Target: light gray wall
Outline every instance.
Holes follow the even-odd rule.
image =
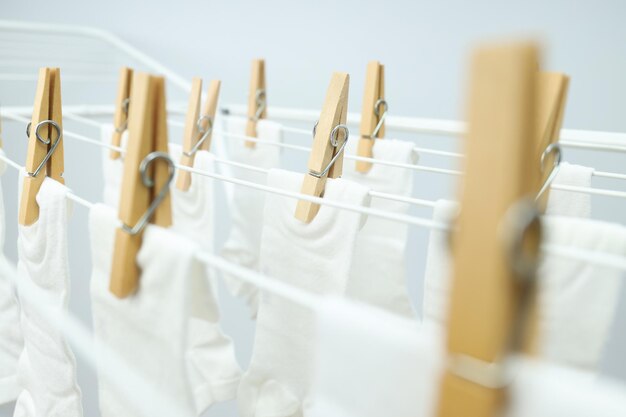
[[[386,92],[393,115],[450,118],[462,118],[468,49],[478,41],[498,37],[533,36],[545,43],[544,67],[572,75],[565,127],[626,132],[626,56],[624,52],[626,4],[619,1],[462,1],[325,1],[309,2],[279,1],[126,1],[6,1],[2,6],[2,18],[91,26],[109,30],[187,77],[222,78],[222,103],[245,102],[251,58],[266,58],[269,105],[320,109],[331,71],[340,70],[351,73],[350,110],[359,112],[366,62],[376,58],[386,64]],[[72,293],[71,310],[89,326],[90,316],[88,285],[90,268],[85,209],[77,206],[70,227],[70,252],[72,268]],[[66,144],[67,183],[80,195],[95,201],[99,199],[101,182],[99,150],[74,142]],[[237,354],[245,367],[250,355],[254,330],[241,303],[223,294],[222,305],[224,326],[237,342]],[[626,361],[622,360],[626,345],[623,329],[626,324],[626,302],[622,302],[603,367],[604,372],[626,379]],[[409,246],[410,290],[418,310],[421,305],[421,287],[427,231],[412,229]],[[625,155],[566,151],[565,159],[608,171],[625,172]],[[450,178],[416,173],[415,196],[425,198],[454,197],[454,184]],[[86,90],[98,90],[88,96],[91,102],[112,104],[115,92],[113,83],[107,89],[78,84],[64,85],[64,103],[71,104],[84,100]],[[594,197],[594,217],[623,223],[626,201]],[[4,105],[32,103],[34,84],[1,84],[0,100]],[[85,399],[85,416],[97,415],[94,374],[79,357],[79,376]],[[6,122],[4,128],[5,147],[9,157],[24,161],[23,125]],[[3,179],[9,219],[16,217],[15,190],[16,174],[10,170]],[[454,149],[457,141],[453,139],[423,136],[413,139],[420,145]],[[305,156],[287,153],[283,155],[284,167],[304,171]],[[236,415],[233,403],[216,406],[208,415],[221,416]],[[223,240],[228,227],[225,208],[219,203],[219,241]],[[7,252],[15,258],[15,226],[9,221]],[[67,121],[65,127],[91,136],[98,134],[94,129]],[[626,189],[622,182],[596,179],[593,186]],[[447,160],[423,157],[423,164],[451,167]],[[11,415],[10,407],[0,407],[0,415]],[[309,141],[300,137],[288,136],[288,142]],[[416,215],[429,216],[428,210],[415,210]],[[179,140],[180,131],[174,130],[173,140]]]

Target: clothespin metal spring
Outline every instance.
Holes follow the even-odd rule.
[[[255,100],[257,108],[255,115],[249,119],[254,122],[258,122],[260,120],[261,116],[265,110],[267,105],[266,100],[266,93],[265,89],[257,89],[255,95]]]
[[[540,162],[541,164],[541,173],[545,172],[545,160],[548,155],[552,153],[554,154],[554,161],[552,169],[548,177],[545,181],[537,195],[534,201],[536,201],[540,198],[553,182],[560,168],[560,164],[562,160],[562,150],[561,146],[557,143],[551,143],[546,147],[541,156]]]
[[[374,111],[375,115],[379,118],[378,122],[373,131],[370,135],[362,136],[365,138],[374,140],[377,136],[379,132],[382,127],[388,112],[388,104],[386,100],[382,99],[378,99],[374,106]],[[381,105],[384,109],[381,116],[380,109]]]
[[[127,128],[128,124],[128,117],[130,100],[129,98],[125,98],[122,102],[122,110],[125,115],[125,119],[121,125],[122,126],[117,126],[115,127],[115,131],[119,133],[123,133]]]
[[[346,124],[337,124],[332,130],[329,137],[330,142],[332,146],[336,148],[339,144],[338,140],[338,136],[339,130],[344,130],[345,139],[342,144],[340,148],[334,155],[325,169],[320,172],[312,170],[309,170],[308,174],[317,178],[321,178],[325,176],[329,171],[335,162],[341,155],[344,151],[348,141],[349,135],[349,130]],[[313,132],[313,137],[315,137],[316,130],[318,122],[314,125]]]
[[[203,115],[198,119],[197,124],[197,129],[199,134],[202,135],[200,138],[192,148],[192,149],[188,151],[184,151],[183,154],[188,157],[195,155],[205,141],[213,131],[213,119],[208,115]],[[208,123],[208,127],[205,129],[202,124],[205,119]]]
[[[62,132],[59,124],[52,120],[47,119],[40,122],[36,125],[35,131],[36,139],[45,145],[49,145],[52,143],[51,148],[36,169],[32,172],[27,172],[28,175],[32,177],[36,177],[44,167],[55,151],[59,144],[62,139]],[[49,138],[48,139],[41,137],[40,132],[40,128],[46,125],[50,125],[53,126],[57,134],[55,139],[53,140]],[[30,138],[31,123],[29,122],[26,129],[27,138]]]
[[[139,168],[142,182],[146,187],[150,188],[154,187],[155,183],[153,179],[148,176],[148,169],[151,164],[157,160],[162,160],[167,163],[169,176],[167,181],[160,190],[145,213],[140,218],[135,225],[131,227],[123,223],[122,226],[122,230],[131,235],[135,235],[141,232],[145,227],[160,204],[166,197],[175,173],[174,163],[167,153],[158,151],[154,151],[147,155],[141,162]]]

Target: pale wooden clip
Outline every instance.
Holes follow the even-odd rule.
[[[200,107],[202,84],[201,78],[193,78],[189,100],[183,140],[183,151],[179,164],[193,168],[196,150],[210,150],[211,139],[220,87],[220,80],[212,80],[209,86],[206,99],[204,113],[200,116]],[[191,173],[186,171],[180,170],[178,176],[176,187],[183,191],[187,191],[191,184]]]
[[[383,138],[385,134],[384,114],[387,110],[387,104],[384,98],[384,65],[377,61],[370,61],[367,67],[366,78],[361,117],[360,134],[357,151],[357,156],[372,158],[373,154],[372,150],[374,142],[377,138]],[[362,161],[358,160],[356,163],[356,171],[366,173],[371,169],[372,163],[368,161]],[[380,122],[380,127],[376,130]]]
[[[509,217],[521,201],[532,201],[537,172],[529,173],[528,167],[537,162],[535,148],[536,64],[538,60],[538,49],[533,43],[482,48],[473,55],[467,139],[466,175],[461,198],[461,210],[452,241],[452,250],[454,262],[453,282],[448,319],[447,344],[449,365],[441,384],[438,412],[438,417],[492,417],[501,414],[505,399],[506,384],[502,371],[502,360],[511,348],[511,335],[520,333],[511,331],[518,319],[522,280],[514,271],[511,250],[503,236],[510,237]],[[539,233],[538,224],[534,221],[532,231],[524,241],[524,248],[536,255]]]
[[[539,165],[540,173],[536,187],[538,193],[550,177],[552,173],[556,157],[561,149],[553,149],[557,152],[546,152],[550,144],[557,144],[564,116],[567,94],[569,83],[569,77],[562,73],[539,72],[538,78],[537,128],[538,132],[536,136],[537,140],[536,151],[540,160],[545,152],[544,163]],[[549,193],[549,186],[542,193],[538,200],[538,204],[541,210],[545,210]]]
[[[336,72],[333,75],[327,91],[319,122],[318,122],[308,163],[309,173],[304,176],[301,193],[317,197],[323,196],[327,177],[336,178],[341,176],[343,164],[343,144],[347,138],[344,133],[342,136],[336,128],[340,125],[345,125],[348,107],[349,77],[347,73]],[[319,204],[303,200],[299,200],[296,207],[295,218],[307,223],[313,220],[320,208]],[[328,167],[334,157],[338,157],[326,174],[317,176],[310,173],[323,173]],[[335,130],[337,142],[335,147],[331,142],[331,134]]]
[[[133,75],[133,69],[126,67],[122,67],[120,71],[114,118],[114,129],[111,142],[112,145],[118,147],[121,145],[121,137],[128,126],[129,104],[129,100]],[[118,159],[121,155],[119,151],[112,149],[110,152],[110,159]]]
[[[39,207],[36,201],[36,196],[46,176],[64,184],[64,158],[62,116],[61,81],[59,68],[40,68],[39,73],[37,87],[31,122],[29,126],[29,134],[28,147],[25,168],[27,175],[24,179],[19,212],[19,223],[23,225],[30,225],[37,221],[39,214]],[[51,123],[57,124],[57,128]]]
[[[257,59],[252,61],[252,66],[248,100],[248,119],[246,127],[246,135],[250,137],[257,137],[257,124],[258,120],[263,119],[267,117],[267,100],[265,74],[265,61],[262,59]],[[256,144],[251,141],[245,141],[246,147],[254,148]]]
[[[208,151],[211,149],[212,132],[213,130],[221,84],[221,80],[211,80],[207,92],[207,97],[205,102],[205,106],[201,122],[202,130],[206,132],[208,131],[207,136],[200,149]]]
[[[163,78],[143,73],[135,73],[133,77],[129,114],[129,142],[125,158],[119,210],[119,219],[124,224],[132,228],[146,211],[161,189],[167,184],[169,177],[168,167],[164,164],[156,164],[152,168],[154,187],[146,187],[142,181],[139,166],[146,156],[155,151],[168,153],[168,142],[166,116],[165,83]],[[118,297],[126,297],[137,289],[140,272],[136,259],[142,240],[142,232],[132,235],[121,228],[117,228],[116,233],[110,283],[110,291]],[[157,208],[150,220],[151,223],[164,227],[170,226],[172,222],[171,200],[169,193]]]
[[[557,160],[555,158],[561,158],[561,148],[549,148],[550,145],[557,144],[563,120],[569,82],[569,77],[562,73],[538,72],[537,89],[536,121],[537,131],[535,135],[537,142],[535,149],[536,155],[533,161],[540,161],[533,169],[537,172],[535,179],[534,192],[537,196],[537,208],[542,214],[546,210],[550,189],[550,185],[554,178]],[[523,349],[524,353],[530,355],[537,355],[540,341],[539,314],[539,307],[536,292],[532,297],[532,303],[528,320]]]
[[[180,164],[185,166],[192,167],[195,159],[195,153],[191,154],[190,152],[198,140],[198,121],[200,113],[200,109],[202,89],[202,78],[194,77],[192,81],[185,124],[182,149],[183,151],[181,155]],[[191,173],[186,171],[179,171],[176,186],[179,190],[187,191],[191,184]]]

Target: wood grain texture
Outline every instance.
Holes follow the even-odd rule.
[[[331,131],[339,124],[345,124],[348,110],[349,77],[347,73],[336,72],[332,76],[316,131],[308,163],[308,169],[320,173],[327,167],[331,159],[341,146],[341,140],[336,148],[331,145],[330,138]],[[322,196],[327,177],[338,178],[341,174],[343,155],[341,155],[326,176],[318,178],[306,173],[300,193],[318,197]],[[304,200],[299,200],[296,208],[295,217],[304,222],[308,223],[312,221],[319,210],[319,204],[312,203]]]

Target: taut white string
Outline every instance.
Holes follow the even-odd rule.
[[[555,184],[551,185],[553,189],[598,195],[610,197],[626,198],[626,192],[589,187],[580,187]],[[106,144],[98,140],[92,139],[85,136],[64,130],[64,136],[77,139],[82,141],[122,152],[125,152],[122,148]],[[446,170],[437,168],[423,167],[418,168],[424,170],[429,170],[433,172],[448,173],[455,175],[463,175],[458,171]],[[250,169],[260,170],[260,168],[252,168],[251,166],[221,159],[217,159],[218,162]],[[8,113],[6,113],[2,116],[15,120],[25,122],[29,122],[29,120],[23,117]],[[393,164],[393,166],[401,166],[412,169],[419,166],[408,164],[404,164],[390,163],[378,160],[378,163],[388,165]],[[259,142],[261,140],[241,135],[237,135],[227,134],[232,137],[236,136],[250,140]],[[351,156],[350,159],[369,161],[373,159],[363,157]],[[228,182],[235,183],[227,179],[231,177],[220,176],[220,180]],[[202,175],[208,173],[196,172]],[[184,170],[185,167],[176,165]],[[611,174],[614,175],[622,175],[620,174]],[[346,159],[350,156],[346,155]]]
[[[603,151],[626,152],[626,133],[621,133],[567,129],[561,129],[559,140],[560,144],[567,147],[576,147]],[[387,116],[386,121],[387,128],[397,131],[447,136],[461,138],[466,130],[466,125],[463,121],[394,116]],[[319,116],[320,111],[272,106],[268,111],[269,118],[299,122],[314,122]],[[248,107],[244,105],[227,105],[220,108],[224,115],[245,115]],[[360,121],[360,113],[348,113],[347,118],[349,125],[357,125]],[[585,138],[594,138],[593,142]]]
[[[444,156],[456,158],[464,158],[464,155],[460,153],[420,147],[413,147],[413,151],[419,152],[423,154],[430,154],[440,156]],[[289,133],[292,133],[311,137],[311,131],[304,129],[281,125],[282,130]],[[228,115],[224,117],[229,117]]]
[[[392,201],[404,202],[410,204],[419,206],[434,207],[434,202],[432,201],[407,197],[391,194],[370,191],[369,195],[376,198],[386,199]],[[108,144],[85,136],[64,130],[64,136],[82,141],[102,147],[118,151],[122,154],[125,154],[125,149],[117,146]],[[214,157],[215,162],[253,171],[264,174],[268,174],[269,170],[237,162]],[[28,120],[18,116],[12,116],[19,120]],[[175,166],[179,168],[187,168],[176,164]],[[230,177],[222,176],[224,178],[228,178]]]
[[[196,169],[178,164],[174,164],[177,169],[212,178],[218,180],[292,198],[308,201],[318,204],[386,219],[416,226],[442,230],[446,230],[447,226],[445,224],[413,216],[396,213],[390,213],[383,210],[375,209],[367,207],[353,205],[331,200],[288,191],[256,183]],[[95,140],[64,130],[64,137],[72,138],[102,147],[116,150],[125,154],[125,150],[120,147],[115,146]],[[229,161],[228,164],[244,165]],[[18,120],[24,118],[17,116]]]
[[[626,257],[619,256],[595,251],[584,250],[567,246],[543,244],[541,248],[543,252],[575,260],[582,259],[589,263],[609,267],[626,270]],[[296,198],[310,201],[315,203],[323,199],[297,193],[293,193],[278,189],[272,189],[272,187],[262,186],[271,192],[288,197]],[[425,221],[413,224],[437,230],[446,231],[451,230],[447,224],[430,221],[410,216],[403,216],[416,221],[421,220]],[[93,207],[92,203],[74,194],[70,191],[66,196],[70,199],[89,209]],[[176,168],[200,175],[211,176],[215,175],[219,177],[222,175],[209,173],[183,166],[179,166]],[[19,171],[24,168],[1,153],[0,152],[0,159]],[[232,183],[251,186],[256,184],[241,180],[234,180]],[[232,264],[232,271],[239,269],[248,273],[254,273],[242,267]],[[361,207],[357,206],[346,208],[346,210],[360,211]],[[331,206],[339,206],[344,204],[335,202],[327,204]],[[215,258],[219,257],[211,255]]]
[[[343,158],[350,160],[362,161],[401,168],[447,175],[460,176],[464,174],[461,171],[413,164],[405,164],[348,154]],[[265,145],[281,147],[287,149],[305,152],[310,152],[311,148],[304,146],[269,141],[243,135],[234,134],[226,131],[216,130],[215,133],[223,136],[241,140],[253,142]],[[419,147],[414,147],[413,150],[418,153],[459,158],[464,158],[463,154],[459,153]],[[626,174],[599,171],[594,169],[591,176],[622,180],[626,180]],[[99,122],[70,113],[65,113],[64,117],[82,122],[99,128],[107,124]],[[295,128],[281,125],[281,128],[286,132],[310,135],[312,133],[304,129]],[[180,127],[184,127],[184,123],[172,119],[168,119],[169,124]],[[226,164],[234,162],[221,159],[220,162]],[[608,195],[603,193],[594,193],[590,192],[590,194]],[[577,142],[573,142],[574,146],[578,146]],[[585,192],[584,189],[577,192]],[[616,196],[621,197],[618,192]],[[246,169],[253,169],[252,166]]]
[[[344,159],[369,162],[375,164],[383,165],[413,170],[452,175],[461,175],[461,172],[453,170],[433,167],[424,166],[413,164],[406,164],[372,158],[362,157],[355,155],[345,154]],[[216,129],[214,133],[235,139],[288,149],[305,152],[310,152],[312,148],[304,146],[295,145],[278,142],[273,142],[248,136],[235,134],[221,130]],[[414,148],[415,151],[426,153],[430,153],[438,155],[458,155],[450,152],[420,148]],[[168,124],[179,127],[184,127],[185,123],[168,118]],[[101,126],[106,124],[92,121],[86,118],[90,125],[96,124]],[[283,130],[288,131],[294,130],[298,131],[301,129],[282,127]],[[85,119],[79,116],[70,116],[76,120]],[[221,163],[229,163],[225,160],[222,160]],[[311,131],[307,133],[311,136]]]

